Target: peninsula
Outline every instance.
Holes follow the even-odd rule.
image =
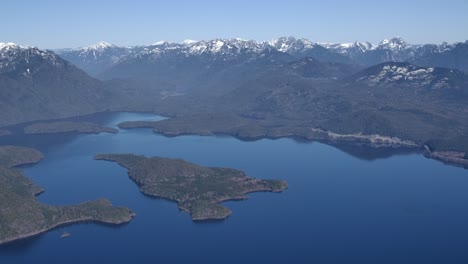
[[[439,160],[447,164],[463,167],[468,169],[468,153],[455,151],[433,151],[428,147],[430,146],[425,145],[424,155],[425,157],[434,159]]]
[[[190,214],[193,221],[224,219],[231,215],[232,211],[219,203],[230,200],[240,200],[247,199],[246,193],[263,191],[274,192],[280,192],[287,188],[287,183],[282,180],[265,180],[255,179],[248,176],[243,172],[239,170],[227,168],[204,167],[179,159],[173,159],[157,157],[148,158],[144,156],[140,156],[129,154],[100,154],[94,157],[97,160],[103,160],[116,162],[120,165],[128,169],[129,177],[136,182],[144,194],[176,201],[180,209]]]
[[[2,146],[0,149],[0,245],[39,234],[62,225],[80,222],[95,222],[109,224],[120,224],[128,222],[136,215],[130,209],[122,207],[114,207],[107,199],[102,199],[85,202],[81,204],[68,206],[53,206],[40,203],[36,200],[36,196],[45,190],[35,185],[17,169],[11,167],[19,165],[38,162],[44,156],[38,151],[30,148],[11,146]]]
[[[341,134],[288,120],[275,119],[273,120],[259,120],[247,118],[232,114],[200,114],[187,117],[178,117],[157,121],[129,121],[118,124],[119,128],[125,129],[140,128],[151,128],[154,133],[161,134],[167,136],[194,135],[206,136],[211,135],[229,135],[240,139],[251,140],[266,138],[276,138],[293,137],[330,143],[342,143],[362,145],[373,147],[396,147],[419,148],[418,144],[410,140],[404,140],[397,137],[385,136],[377,134],[363,134],[359,133],[349,134]]]
[[[102,132],[111,133],[116,133],[119,131],[115,128],[105,127],[94,123],[86,122],[77,122],[65,121],[56,122],[36,123],[25,127],[24,130],[25,134],[40,134],[63,133],[86,133],[97,134]]]
[[[43,159],[43,154],[37,150],[31,148],[16,146],[0,146],[0,166],[10,168],[16,166],[27,164],[31,164],[36,163]]]
[[[451,146],[455,143],[449,143],[438,140],[431,140],[428,138],[424,140],[411,139],[397,136],[387,136],[375,133],[338,133],[295,120],[275,119],[259,119],[249,118],[234,114],[221,114],[199,114],[187,116],[180,116],[159,121],[129,121],[118,124],[118,127],[122,129],[143,128],[150,128],[155,133],[170,137],[185,135],[198,135],[202,136],[215,135],[229,135],[244,140],[254,140],[264,138],[270,138],[274,139],[288,137],[300,138],[305,140],[316,141],[332,144],[343,144],[366,146],[374,148],[398,148],[413,149],[424,154],[425,157],[441,161],[448,164],[466,167],[468,167],[468,147],[462,137],[459,138],[459,151],[455,151]]]

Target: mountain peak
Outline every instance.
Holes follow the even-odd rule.
[[[382,49],[399,50],[403,49],[409,46],[411,46],[404,40],[400,36],[396,36],[394,37],[389,39],[385,39],[379,43],[378,47]]]
[[[174,43],[169,41],[163,40],[159,41],[158,41],[150,45],[154,46],[158,46],[167,45],[174,44]]]
[[[0,50],[3,50],[22,48],[22,47],[14,43],[10,42],[6,43],[0,42]]]
[[[268,42],[269,45],[275,48],[279,51],[284,52],[293,52],[291,53],[297,52],[304,49],[308,49],[313,47],[317,45],[317,44],[312,42],[309,40],[304,38],[298,39],[294,37],[290,36],[288,37],[281,37],[277,39],[274,39]]]
[[[0,73],[7,73],[5,72],[15,73],[30,78],[32,73],[36,71],[42,65],[46,64],[50,67],[59,68],[68,64],[57,55],[51,51],[47,50],[41,50],[36,47],[22,46],[12,43],[0,43]]]
[[[112,47],[116,47],[116,46],[112,44],[105,41],[101,41],[93,45],[87,47],[84,49],[93,50],[99,50],[108,48]]]
[[[198,42],[198,41],[190,39],[185,39],[182,43],[182,44],[187,45],[193,44],[197,42]]]

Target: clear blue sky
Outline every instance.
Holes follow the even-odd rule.
[[[454,42],[468,40],[468,0],[437,1],[433,0],[351,1],[339,1],[335,0],[323,1],[304,0],[260,1],[248,0],[218,1],[170,1],[78,0],[72,1],[60,0],[22,1],[1,1],[1,12],[0,42],[14,42],[19,44],[38,46],[42,48],[55,48],[84,46],[103,40],[119,45],[149,44],[161,40],[166,40],[178,42],[187,39],[203,40],[219,37],[228,38],[240,37],[246,39],[267,40],[281,36],[292,36],[309,38],[313,41],[328,42],[351,42],[357,40],[368,40],[375,43],[398,34],[410,43],[427,43]]]

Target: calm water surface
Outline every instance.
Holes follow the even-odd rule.
[[[45,159],[36,165],[23,168],[25,174],[47,190],[38,198],[41,202],[58,205],[77,203],[103,197],[110,199],[114,205],[131,207],[138,215],[128,225],[113,227],[91,224],[80,224],[59,228],[37,237],[0,247],[0,263],[93,263],[97,262],[116,263],[361,263],[468,263],[468,170],[445,165],[417,154],[406,154],[371,160],[360,159],[333,147],[317,143],[302,143],[289,139],[244,142],[230,137],[210,137],[188,136],[169,138],[154,134],[148,129],[122,130],[117,134],[5,137],[1,144],[18,144],[36,147],[45,153]],[[132,153],[150,156],[177,157],[206,166],[220,166],[240,169],[257,178],[286,179],[290,187],[283,193],[253,193],[247,201],[225,203],[233,212],[232,216],[222,222],[194,223],[186,213],[179,211],[175,203],[142,195],[135,184],[128,178],[126,170],[115,163],[92,160],[97,153]],[[161,118],[150,114],[116,113],[91,117],[110,127],[127,120],[156,120]],[[72,236],[61,240],[60,235],[66,231]]]

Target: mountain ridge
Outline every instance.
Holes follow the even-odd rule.
[[[254,55],[266,50],[271,49],[291,55],[297,59],[312,57],[320,60],[334,62],[354,64],[365,66],[370,66],[389,61],[402,62],[406,61],[427,66],[435,66],[451,68],[468,71],[468,59],[460,59],[452,53],[468,52],[468,42],[414,45],[408,43],[399,36],[383,40],[377,44],[357,41],[352,43],[328,43],[314,42],[304,38],[291,37],[282,37],[268,41],[247,40],[236,38],[220,38],[204,41],[184,41],[180,43],[161,41],[148,45],[140,45],[128,47],[121,47],[105,42],[101,42],[87,47],[75,49],[61,53],[63,57],[86,71],[91,75],[97,77],[104,72],[123,61],[145,56],[155,58],[166,56],[183,56],[187,57],[200,56],[220,56],[224,59],[231,59],[236,56],[248,54]]]

